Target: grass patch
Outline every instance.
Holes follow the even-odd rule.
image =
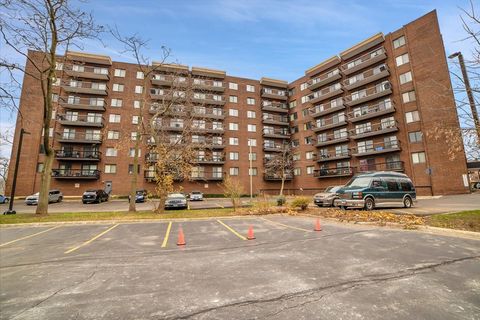
[[[171,210],[167,211],[163,214],[158,214],[151,211],[139,211],[134,213],[122,212],[81,212],[51,213],[49,215],[41,216],[33,214],[0,215],[0,224],[32,223],[53,222],[91,221],[102,220],[146,220],[151,219],[155,220],[170,219],[193,218],[220,217],[237,215],[235,214],[232,208],[218,208],[214,209],[188,210]]]
[[[464,211],[455,213],[445,214],[438,214],[430,216],[425,218],[427,225],[436,227],[456,229],[469,231],[480,232],[480,210],[473,210],[471,211]]]

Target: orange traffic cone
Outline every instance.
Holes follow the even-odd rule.
[[[180,227],[178,235],[178,239],[177,244],[178,246],[182,246],[186,245],[185,239],[183,231],[184,230]]]
[[[320,220],[321,219],[317,218],[315,226],[314,231],[322,231],[321,224],[320,225]]]
[[[247,238],[248,240],[252,240],[255,239],[254,233],[253,231],[253,227],[254,226],[250,225],[248,231]]]

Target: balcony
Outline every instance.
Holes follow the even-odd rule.
[[[265,129],[264,127],[263,132],[263,137],[268,138],[290,139],[290,135],[288,131],[289,130],[285,130]]]
[[[403,172],[405,171],[404,162],[402,161],[390,161],[392,162],[370,164],[360,165],[356,168],[357,173],[358,172],[363,172],[382,171],[396,171]]]
[[[318,91],[316,91],[308,96],[308,102],[314,104],[321,101],[325,100],[340,94],[343,93],[340,83],[335,84],[325,88]]]
[[[224,175],[223,172],[209,171],[198,171],[196,172],[192,172],[192,176],[190,178],[191,180],[196,181],[220,181],[224,179]]]
[[[344,82],[344,87],[349,91],[354,89],[368,84],[386,77],[390,75],[387,65],[381,65],[358,74],[351,78],[346,79]]]
[[[206,110],[194,110],[196,109],[192,110],[192,116],[196,118],[200,118],[219,119],[223,119],[226,117],[225,116],[222,110],[204,109]]]
[[[318,140],[316,146],[317,147],[322,147],[324,146],[336,144],[349,141],[348,135],[346,133],[344,134],[340,134],[336,136],[334,135],[328,135],[326,139],[324,140]]]
[[[108,68],[103,68],[84,66],[75,65],[71,66],[65,66],[64,70],[67,75],[71,77],[78,78],[82,78],[108,81],[109,79]]]
[[[166,75],[160,74],[154,74],[151,80],[152,85],[162,86],[169,87],[184,87],[188,86],[188,82],[186,78],[182,76]]]
[[[156,153],[147,153],[145,156],[145,162],[149,163],[153,163],[158,161],[159,159],[159,155]]]
[[[349,75],[374,64],[384,60],[387,58],[385,48],[381,47],[365,54],[351,62],[345,64],[341,66],[341,70],[345,75]]]
[[[338,127],[345,125],[347,125],[346,119],[344,115],[340,117],[338,116],[331,117],[322,121],[318,121],[323,119],[317,119],[317,121],[313,123],[313,128],[311,129],[315,132],[319,132]]]
[[[264,180],[269,181],[280,181],[282,180],[282,176],[279,174],[270,174],[264,173]],[[293,179],[293,174],[290,173],[285,175],[285,180],[288,181]]]
[[[353,122],[357,122],[384,115],[389,114],[395,112],[395,109],[393,101],[388,100],[386,101],[381,101],[381,102],[359,108],[348,114],[349,121]]]
[[[198,127],[192,126],[191,128],[191,132],[196,133],[206,133],[219,134],[223,134],[224,132],[224,128],[222,127],[217,126],[215,127]]]
[[[101,134],[94,133],[74,132],[65,132],[59,134],[58,142],[63,143],[70,143],[91,144],[98,144],[102,143],[102,138]]]
[[[216,149],[220,150],[225,148],[225,144],[224,144],[221,142],[214,142],[210,140],[207,140],[203,141],[192,142],[193,148],[204,149],[210,149],[214,150]]]
[[[95,169],[96,170],[84,169],[66,169],[60,168],[58,169],[52,169],[52,176],[56,179],[66,179],[93,180],[98,180],[100,177],[100,171]]]
[[[315,78],[308,81],[308,87],[310,90],[314,90],[331,83],[342,78],[338,68],[335,69],[327,73],[325,73]]]
[[[104,119],[101,114],[89,115],[72,115],[58,114],[57,119],[59,123],[65,126],[72,126],[93,127],[97,127],[101,128],[104,124]]]
[[[145,170],[144,171],[144,179],[149,182],[155,182],[156,180],[155,169],[147,169]],[[182,178],[181,175],[177,174],[173,174],[173,179],[175,182],[179,182],[183,180],[183,176]]]
[[[91,82],[73,81],[67,82],[69,81],[64,82],[61,86],[64,91],[70,93],[92,94],[93,95],[107,95],[107,87],[106,83],[102,82]]]
[[[329,114],[345,109],[345,105],[343,104],[343,100],[342,98],[338,98],[327,103],[319,105],[309,108],[310,116],[314,117],[315,118]]]
[[[203,94],[194,93],[192,100],[193,102],[202,104],[215,105],[222,105],[222,107],[225,103],[225,97],[223,96],[212,94]]]
[[[283,90],[273,89],[267,88],[263,88],[261,91],[261,96],[262,98],[273,99],[282,100],[286,101],[288,99],[287,95],[287,91]]]
[[[163,105],[158,103],[152,103],[149,108],[148,110],[150,114],[154,115],[163,116],[171,116],[173,117],[178,116],[182,116],[182,117],[186,115],[185,107],[181,105],[176,105],[170,106],[170,104]]]
[[[399,141],[392,141],[385,143],[384,141],[372,144],[361,147],[356,147],[352,148],[354,156],[359,157],[373,155],[381,154],[400,151],[401,150]]]
[[[265,143],[263,145],[263,150],[266,152],[283,152],[284,150],[285,149],[283,144]]]
[[[319,153],[318,155],[317,162],[320,163],[324,162],[340,160],[345,159],[347,159],[351,157],[349,150],[344,152],[335,153],[333,152],[326,153],[328,154],[323,153]]]
[[[103,112],[107,109],[105,107],[106,103],[104,99],[92,99],[92,100],[88,98],[79,98],[71,100],[67,98],[61,98],[59,104],[63,107],[67,109],[81,110],[94,111],[99,111]]]
[[[183,91],[157,89],[153,88],[151,89],[150,90],[150,97],[155,100],[162,100],[169,101],[184,102],[186,99],[186,93]]]
[[[398,122],[394,120],[390,120],[385,122],[375,123],[370,126],[366,128],[354,129],[350,130],[350,137],[353,139],[359,139],[390,133],[398,131]]]
[[[279,116],[267,114],[264,114],[263,117],[263,124],[269,124],[276,125],[289,126],[289,123],[288,116]]]
[[[345,104],[351,107],[360,104],[364,103],[371,100],[383,97],[392,93],[391,84],[387,81],[386,81],[370,87],[361,90],[345,98]],[[353,99],[354,95],[357,98]]]
[[[225,85],[223,82],[214,80],[198,79],[198,78],[193,80],[193,88],[199,90],[209,91],[218,92],[224,92],[225,90]]]
[[[343,167],[339,168],[334,168],[330,169],[326,168],[322,168],[314,171],[314,177],[321,178],[328,178],[339,177],[352,176],[353,174],[353,168],[351,167]]]
[[[98,151],[92,150],[87,151],[83,150],[55,150],[55,157],[57,160],[66,161],[100,161],[101,155],[102,154]]]
[[[201,157],[197,157],[194,161],[195,163],[200,164],[218,164],[220,165],[225,163],[225,159],[223,155],[221,156],[213,156],[207,157],[205,156]]]
[[[262,110],[265,111],[269,111],[283,113],[288,113],[288,105],[285,103],[280,103],[269,101],[264,100],[262,103]]]

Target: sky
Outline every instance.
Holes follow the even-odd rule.
[[[258,79],[268,77],[292,81],[302,76],[305,70],[379,32],[389,33],[436,8],[447,54],[461,50],[468,59],[473,46],[470,41],[460,41],[465,38],[460,19],[460,8],[468,8],[471,3],[467,0],[450,1],[392,0],[375,1],[279,0],[96,0],[78,2],[73,0],[72,3],[93,14],[98,24],[117,27],[124,36],[136,34],[149,42],[146,54],[152,61],[161,57],[162,45],[171,50],[170,61],[188,65],[224,70],[230,75]],[[79,49],[94,53],[110,55],[113,60],[129,62],[132,58],[122,53],[122,45],[106,34],[101,36],[102,42],[86,40]],[[0,109],[0,132],[14,132],[16,114]],[[22,59],[0,43],[0,54],[22,63]],[[0,145],[0,156],[9,157],[11,148],[7,145]],[[5,74],[1,73],[1,84],[6,81]]]

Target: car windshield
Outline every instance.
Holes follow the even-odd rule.
[[[372,178],[370,177],[356,177],[358,178],[354,178],[347,183],[346,187],[355,188],[362,188],[367,187],[370,185]]]
[[[191,194],[196,195],[200,195],[201,193],[202,192],[194,191],[192,192],[191,193]]]
[[[169,193],[168,198],[184,198],[184,195],[182,194],[170,194]]]
[[[137,193],[136,191],[137,195],[143,195],[144,191],[137,191]]]
[[[336,193],[342,186],[334,186],[333,188],[332,186],[328,192],[332,193]]]
[[[39,196],[39,192],[38,192],[34,194],[32,195],[34,196]]]

